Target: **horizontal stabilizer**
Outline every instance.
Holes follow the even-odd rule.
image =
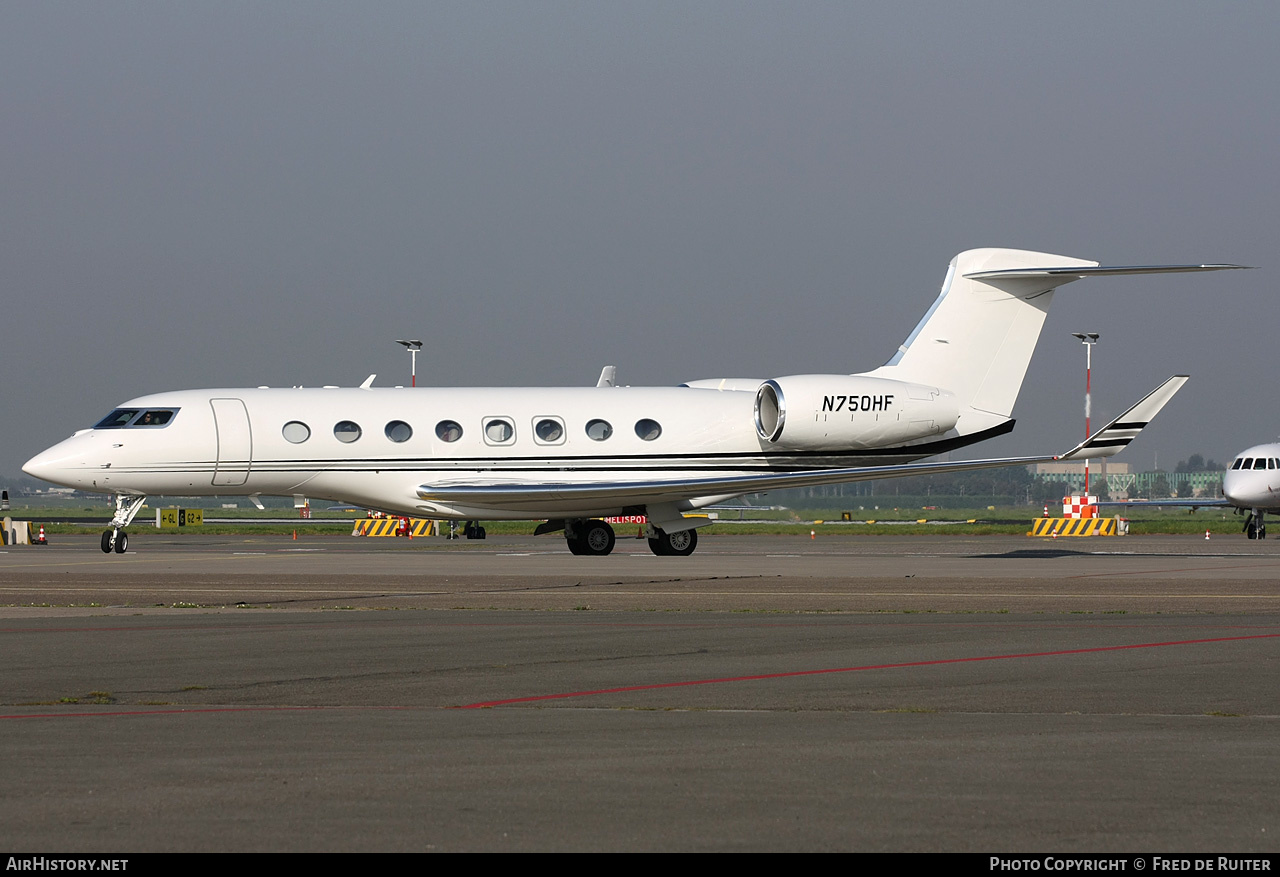
[[[1064,460],[1083,459],[1113,456],[1129,444],[1181,388],[1189,378],[1184,375],[1176,375],[1169,379],[1133,406],[1060,458]]]
[[[964,274],[965,278],[978,280],[997,279],[1026,279],[1048,277],[1067,277],[1082,278],[1092,276],[1110,276],[1200,272],[1226,270],[1247,269],[1253,266],[1222,264],[1203,264],[1140,266],[1049,267],[983,271]]]

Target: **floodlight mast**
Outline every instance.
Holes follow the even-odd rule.
[[[1085,419],[1086,423],[1085,438],[1087,439],[1091,433],[1091,356],[1092,346],[1097,343],[1100,336],[1099,333],[1072,333],[1073,337],[1079,339],[1086,349],[1086,377],[1085,400]],[[1085,496],[1089,497],[1089,459],[1085,458],[1085,477],[1084,492]]]
[[[411,386],[416,387],[416,358],[417,352],[421,350],[424,343],[420,340],[406,340],[396,339],[396,343],[404,346],[411,353]]]

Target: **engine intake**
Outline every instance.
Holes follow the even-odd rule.
[[[755,429],[766,444],[783,449],[810,450],[838,450],[880,447],[941,434],[955,426],[960,413],[954,394],[934,387],[887,379],[852,375],[799,375],[767,380],[758,387],[754,405]]]

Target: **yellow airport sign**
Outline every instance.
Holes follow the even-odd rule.
[[[166,508],[156,510],[156,525],[160,528],[175,528],[189,526],[203,526],[203,509]]]

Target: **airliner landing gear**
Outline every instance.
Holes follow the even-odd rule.
[[[1246,519],[1244,530],[1249,539],[1266,539],[1266,530],[1264,513],[1260,510],[1254,509]]]
[[[613,528],[606,521],[594,519],[586,520],[579,519],[575,520],[566,520],[564,529],[567,545],[573,555],[594,556],[608,555],[613,550],[616,540]]]
[[[697,533],[694,528],[668,533],[659,528],[651,528],[655,535],[649,536],[648,541],[650,549],[655,555],[664,556],[687,556],[693,553],[697,545]]]
[[[145,501],[146,496],[118,495],[115,497],[116,511],[110,523],[111,529],[104,531],[101,540],[101,548],[104,553],[112,553],[123,554],[127,551],[128,537],[124,530],[133,520]]]

